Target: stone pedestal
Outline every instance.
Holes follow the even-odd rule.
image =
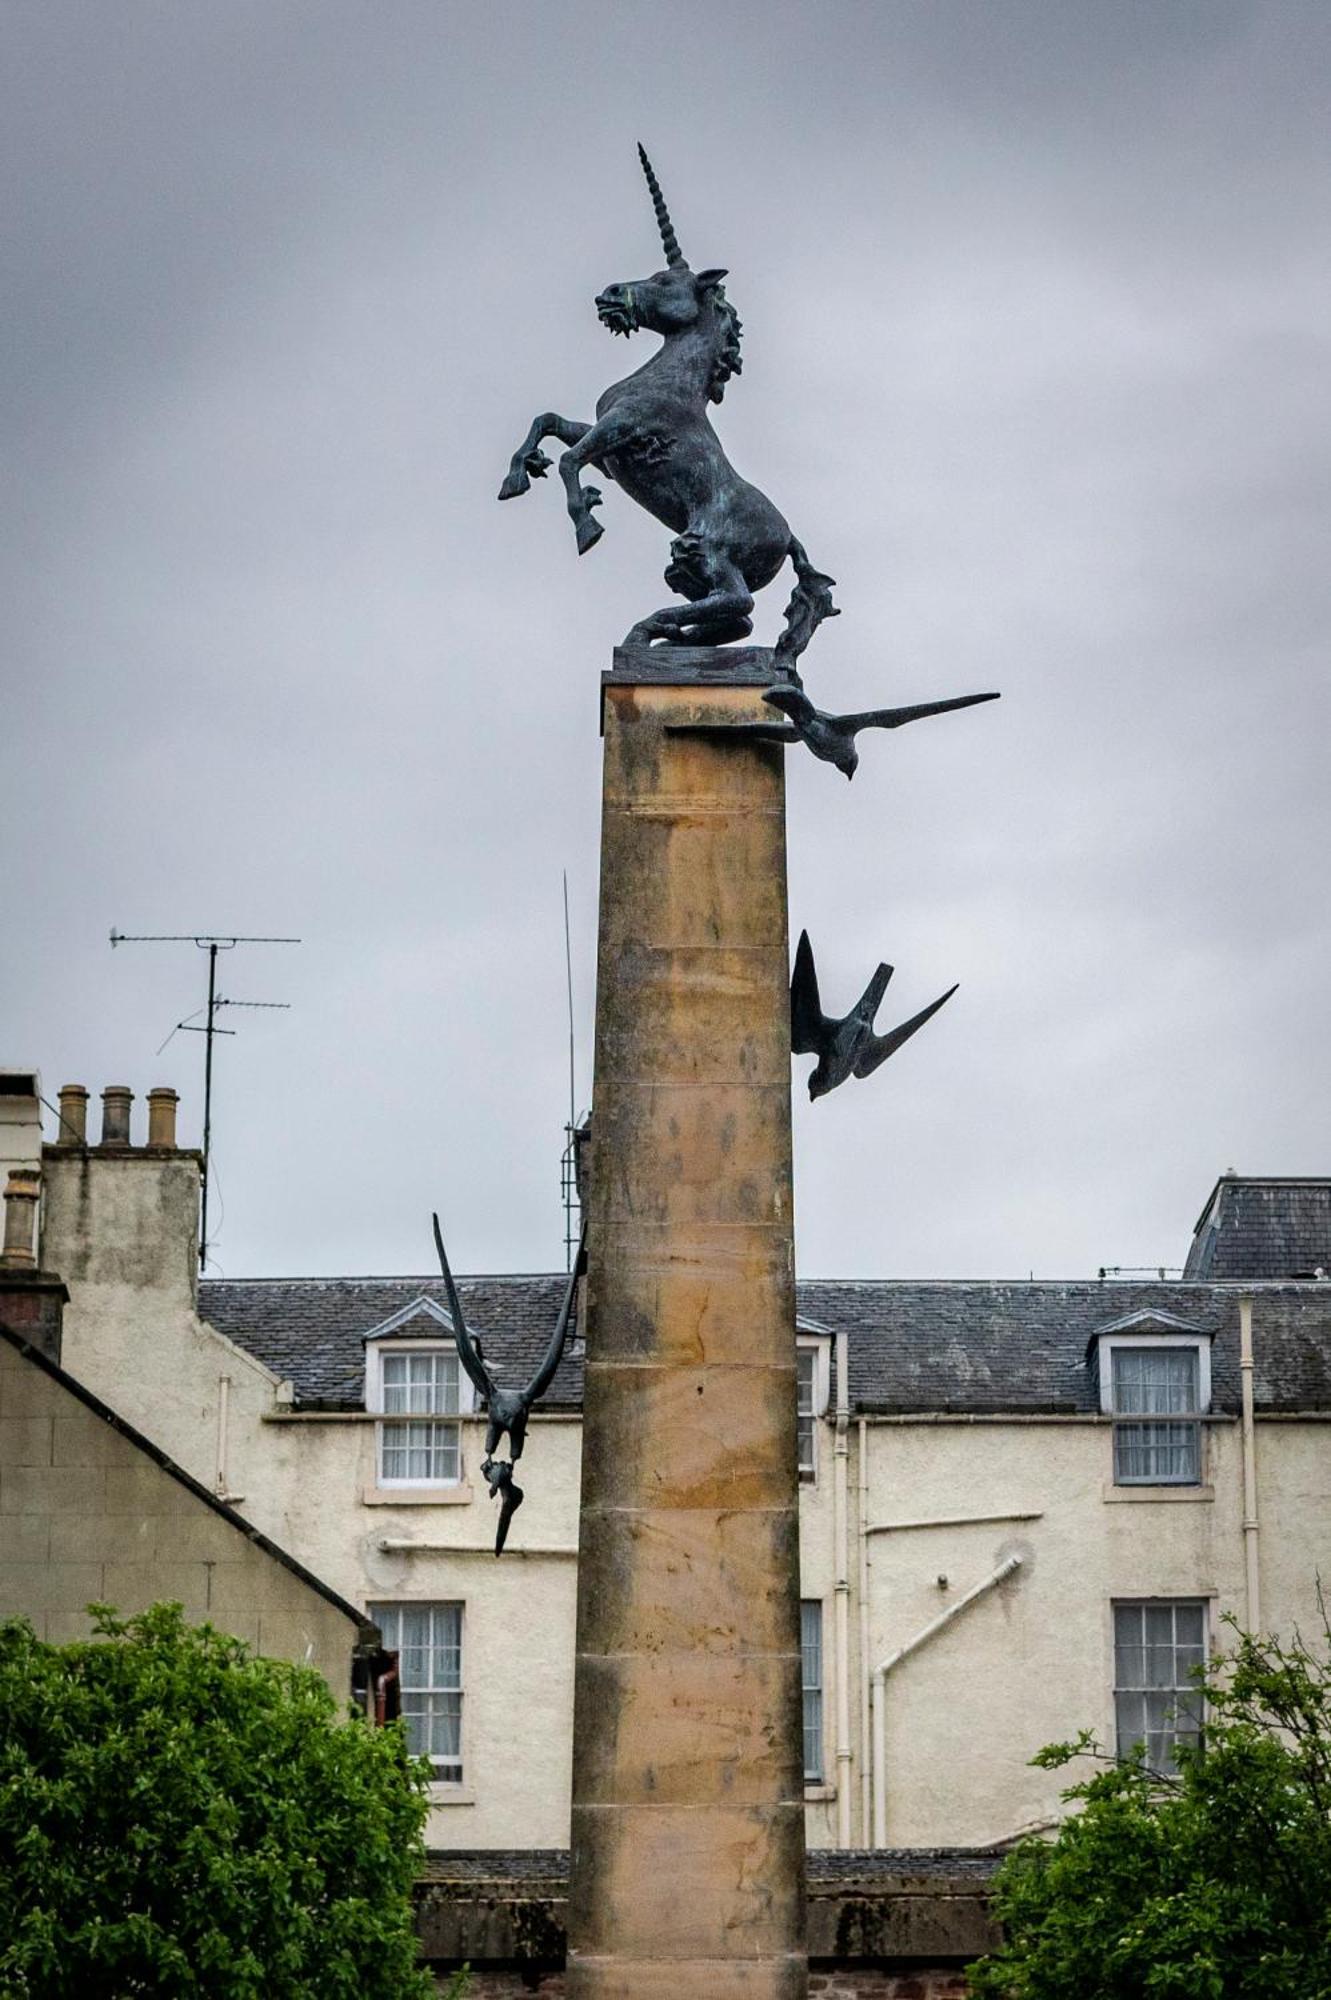
[[[604,800],[591,1179],[567,1991],[578,2000],[788,2000],[805,1993],[802,1773],[784,758],[780,747],[666,734],[666,723],[773,719],[759,692],[771,679],[771,654],[758,649],[617,658],[603,684]]]

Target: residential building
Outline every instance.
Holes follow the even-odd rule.
[[[1106,1746],[1143,1739],[1160,1764],[1197,1725],[1193,1667],[1226,1639],[1225,1617],[1272,1630],[1315,1629],[1317,1575],[1331,1523],[1331,1250],[1331,1182],[1223,1176],[1197,1224],[1183,1277],[997,1282],[806,1281],[798,1289],[805,1760],[810,1845],[823,1849],[987,1846],[1057,1816],[1059,1779],[1028,1764],[1038,1746],[1091,1726]],[[582,1351],[576,1332],[529,1437],[520,1472],[526,1497],[500,1562],[492,1554],[494,1513],[479,1469],[484,1428],[456,1362],[443,1287],[436,1276],[205,1280],[195,1275],[198,1157],[168,1143],[88,1145],[73,1114],[41,1154],[42,1264],[66,1284],[65,1361],[72,1374],[385,1630],[401,1654],[404,1703],[415,1740],[435,1764],[430,1841],[451,1850],[565,1847],[570,1765]],[[536,1369],[567,1282],[560,1275],[459,1278],[461,1300],[500,1379],[515,1385]]]
[[[127,1615],[166,1599],[180,1601],[191,1620],[210,1622],[266,1655],[312,1665],[342,1700],[351,1693],[356,1655],[370,1668],[379,1648],[362,1612],[245,1520],[61,1365],[64,1284],[38,1266],[32,1230],[37,1174],[11,1169],[6,1193],[5,1244],[0,1256],[0,1619],[26,1617],[41,1638],[58,1644],[91,1634],[90,1604],[110,1602]]]

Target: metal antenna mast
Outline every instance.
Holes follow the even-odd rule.
[[[122,934],[113,927],[110,932],[111,948],[126,942],[188,942],[208,952],[208,985],[206,1006],[198,1011],[206,1013],[206,1025],[197,1027],[192,1016],[178,1023],[166,1040],[179,1031],[200,1032],[205,1036],[204,1122],[199,1254],[200,1271],[207,1268],[210,1175],[213,1044],[216,1035],[233,1035],[235,1031],[216,1026],[216,1016],[221,1007],[232,1006],[286,1010],[290,1003],[236,1001],[223,998],[217,993],[217,962],[219,953],[247,943],[294,945],[302,941],[294,937],[196,934]]]
[[[568,1022],[569,1119],[566,1128],[566,1143],[561,1162],[561,1183],[565,1220],[566,1271],[571,1269],[573,1256],[579,1240],[580,1230],[574,1228],[573,1211],[578,1202],[577,1187],[577,1145],[578,1121],[576,1109],[575,1046],[568,882],[566,869],[563,873],[563,906]]]

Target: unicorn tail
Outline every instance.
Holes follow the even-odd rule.
[[[818,625],[826,618],[841,615],[832,601],[831,590],[835,580],[814,568],[801,544],[792,536],[788,550],[796,576],[796,584],[786,611],[786,624],[774,648],[774,668],[779,673],[800,684],[796,662],[807,646]]]

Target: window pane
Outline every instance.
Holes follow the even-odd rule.
[[[817,1354],[812,1348],[800,1347],[797,1351],[797,1417],[798,1463],[800,1472],[812,1472],[815,1468],[815,1399]]]
[[[801,1602],[801,1632],[803,1699],[804,1772],[806,1782],[822,1783],[823,1773],[822,1607],[820,1600],[806,1600]]]
[[[437,1775],[455,1782],[462,1776],[461,1753],[462,1679],[461,1639],[462,1607],[457,1604],[425,1604],[371,1605],[370,1612],[382,1631],[385,1647],[398,1652],[402,1707],[409,1746],[414,1754],[431,1757]]]
[[[380,1355],[384,1414],[429,1416],[458,1414],[460,1379],[458,1358],[455,1351],[427,1349],[419,1352],[394,1351]]]
[[[456,1423],[427,1420],[385,1422],[380,1429],[380,1482],[405,1481],[424,1483],[455,1483],[460,1477],[460,1429]]]
[[[399,1354],[384,1354],[381,1359],[384,1409],[386,1413],[396,1414],[404,1412],[406,1408],[407,1357]]]
[[[1119,1424],[1115,1425],[1114,1444],[1115,1480],[1119,1483],[1198,1483],[1200,1476],[1200,1426],[1195,1423],[1156,1422]]]
[[[797,1383],[798,1405],[801,1412],[813,1413],[817,1354],[812,1348],[797,1348]]]
[[[1126,1757],[1137,1743],[1145,1743],[1148,1766],[1165,1774],[1175,1771],[1177,1744],[1199,1742],[1203,1719],[1203,1698],[1189,1676],[1204,1654],[1206,1606],[1193,1600],[1116,1604],[1115,1609],[1115,1706],[1118,1755]]]
[[[1117,1348],[1112,1351],[1113,1387],[1112,1402],[1115,1413],[1150,1415],[1170,1415],[1196,1412],[1199,1406],[1199,1363],[1196,1349]]]

